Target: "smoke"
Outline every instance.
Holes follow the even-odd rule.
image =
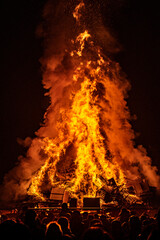
[[[110,29],[104,26],[102,14],[102,5],[105,6],[104,1],[84,1],[86,7],[81,9],[81,17],[78,24],[72,14],[78,3],[83,1],[64,0],[58,1],[49,0],[45,6],[43,12],[43,18],[42,22],[37,29],[37,34],[44,39],[44,53],[40,61],[42,66],[43,78],[43,85],[46,90],[46,94],[50,99],[50,104],[44,116],[44,123],[36,133],[37,137],[34,139],[27,138],[23,141],[19,139],[18,142],[29,148],[25,157],[20,156],[15,167],[5,176],[3,186],[1,190],[2,201],[6,201],[17,200],[26,195],[32,179],[35,174],[45,162],[46,157],[42,150],[43,144],[43,137],[54,138],[58,135],[56,122],[61,121],[61,110],[69,107],[71,103],[69,97],[75,85],[73,83],[73,73],[77,66],[77,59],[71,59],[69,52],[72,48],[72,41],[78,33],[83,32],[86,28],[92,36],[95,42],[104,52],[110,56],[120,50],[120,46],[111,33]],[[124,119],[130,119],[130,115],[124,99],[130,86],[130,84],[124,79],[118,82],[118,86],[123,94],[119,96],[119,92],[114,92],[114,96],[108,96],[108,101],[114,105],[112,106],[119,116],[118,120],[111,111],[104,111],[103,120],[108,119],[111,121],[110,128],[107,126],[106,134],[108,138],[108,145],[113,157],[113,162],[115,161],[126,171],[126,175],[131,179],[136,179],[136,176],[140,176],[140,170],[147,179],[150,185],[158,187],[159,183],[159,177],[156,173],[156,167],[151,166],[151,160],[147,155],[143,147],[134,148],[134,133],[129,122]],[[114,6],[113,1],[106,1],[106,3]],[[120,112],[125,109],[124,115]],[[113,127],[115,131],[109,131]],[[112,98],[116,99],[113,102]],[[78,82],[76,86],[78,89]]]
[[[72,76],[73,72],[76,67],[76,62],[71,61],[68,52],[72,48],[71,40],[74,39],[78,32],[82,32],[86,29],[88,29],[98,46],[99,46],[108,53],[114,53],[119,51],[119,45],[111,34],[109,30],[104,26],[100,7],[102,1],[84,1],[86,9],[82,8],[82,16],[78,25],[73,17],[73,12],[78,3],[83,1],[67,1],[63,0],[55,2],[56,1],[49,0],[44,9],[43,16],[45,22],[41,26],[39,29],[38,34],[44,38],[44,55],[41,59],[41,61],[43,72],[43,82],[44,88],[48,90],[47,94],[50,98],[51,102],[49,107],[45,116],[45,123],[44,127],[41,127],[37,133],[38,136],[44,137],[46,136],[51,137],[55,137],[57,133],[55,126],[56,121],[59,117],[58,113],[61,107],[67,106],[69,97],[68,99],[69,94],[72,89]]]
[[[99,45],[103,46],[104,45],[108,52],[114,51],[116,43],[114,39],[109,32],[105,28],[103,25],[102,19],[100,15],[100,4],[96,1],[84,1],[87,7],[84,11],[88,11],[87,17],[82,10],[83,16],[81,20],[83,24],[77,26],[76,21],[73,17],[73,11],[80,1],[52,0],[48,0],[43,11],[42,21],[37,28],[36,34],[43,39],[43,43],[44,53],[40,60],[42,68],[43,78],[42,82],[44,87],[47,91],[46,95],[50,97],[50,104],[44,116],[44,122],[40,128],[36,133],[37,137],[33,140],[28,137],[24,140],[17,138],[18,143],[29,148],[25,157],[21,156],[19,157],[15,167],[5,175],[3,183],[1,187],[1,199],[3,202],[21,199],[26,194],[31,182],[32,177],[45,162],[45,158],[41,152],[42,143],[41,138],[46,137],[53,138],[57,136],[57,132],[56,123],[61,117],[59,110],[66,107],[70,104],[69,99],[69,95],[72,90],[72,74],[76,66],[76,62],[71,61],[68,52],[72,46],[71,40],[74,39],[78,32],[80,32],[87,27],[92,34],[93,34]]]
[[[25,157],[20,156],[15,167],[5,175],[3,183],[0,190],[1,196],[1,201],[6,202],[19,200],[25,196],[30,185],[32,177],[45,162],[45,158],[41,152],[41,147],[42,145],[41,138],[46,137],[55,137],[57,133],[55,124],[57,119],[59,118],[59,108],[67,103],[67,89],[71,84],[70,70],[71,66],[67,54],[65,50],[70,43],[71,37],[73,33],[71,27],[74,21],[72,15],[72,9],[68,12],[68,2],[66,5],[66,1],[49,1],[46,4],[43,11],[42,21],[37,28],[36,34],[43,39],[44,54],[40,60],[42,65],[43,81],[44,88],[48,90],[46,94],[50,97],[50,105],[44,117],[44,122],[41,128],[36,132],[37,138],[33,139],[27,138],[25,140],[17,139],[18,143],[29,148]]]

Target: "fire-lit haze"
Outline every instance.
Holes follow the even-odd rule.
[[[63,1],[55,7],[51,0],[45,6],[43,15],[45,22],[43,29],[39,29],[40,34],[44,37],[45,47],[44,55],[41,61],[43,69],[43,80],[44,88],[47,89],[47,94],[50,98],[50,104],[44,116],[44,124],[37,132],[37,136],[34,140],[29,140],[29,148],[26,157],[20,159],[20,163],[14,170],[14,177],[11,171],[5,178],[5,189],[10,188],[10,194],[4,190],[4,199],[17,199],[26,194],[34,196],[39,199],[45,199],[47,191],[50,191],[52,187],[60,187],[64,188],[73,196],[80,198],[84,196],[96,196],[96,193],[113,178],[116,183],[122,190],[124,195],[126,193],[128,181],[133,181],[146,180],[151,186],[158,187],[160,181],[156,167],[151,165],[151,160],[146,154],[145,149],[141,146],[135,147],[134,138],[135,138],[130,121],[131,117],[126,101],[127,95],[130,85],[121,70],[119,64],[113,61],[110,57],[111,53],[117,52],[118,48],[114,39],[109,32],[103,25],[99,15],[92,19],[92,11],[88,5],[88,1],[76,1],[65,6]],[[103,47],[105,44],[105,51]]]

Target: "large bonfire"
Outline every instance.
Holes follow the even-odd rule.
[[[40,140],[41,144],[41,149],[45,157],[45,162],[33,178],[28,193],[43,198],[43,189],[47,183],[52,187],[57,186],[62,187],[69,191],[73,196],[96,196],[97,191],[101,189],[112,177],[118,186],[126,190],[126,182],[128,178],[136,180],[142,174],[150,181],[150,175],[155,173],[152,169],[148,169],[148,164],[151,160],[139,149],[135,149],[133,141],[134,135],[129,122],[130,117],[125,98],[129,85],[127,81],[120,75],[120,69],[118,64],[112,61],[106,56],[104,56],[101,49],[95,44],[89,31],[86,29],[82,32],[78,33],[77,38],[72,40],[72,50],[66,49],[66,55],[72,63],[72,79],[72,90],[68,97],[69,99],[69,104],[59,109],[59,118],[56,123],[58,135],[54,138],[45,137]],[[76,7],[72,15],[76,20],[80,25],[81,12],[84,11],[85,5],[82,0]]]
[[[145,149],[141,146],[135,149],[134,138],[134,134],[130,122],[130,114],[127,105],[126,99],[128,90],[130,85],[121,72],[119,65],[104,54],[100,46],[98,46],[90,30],[86,28],[83,19],[83,14],[87,15],[85,1],[80,1],[71,14],[77,26],[76,31],[76,37],[72,38],[69,45],[65,50],[63,56],[50,56],[44,64],[45,68],[43,81],[45,88],[49,89],[49,94],[51,103],[45,114],[45,123],[38,132],[38,137],[33,140],[27,154],[28,159],[32,159],[29,163],[32,170],[32,174],[29,168],[27,161],[23,168],[23,172],[26,179],[20,185],[20,189],[28,189],[27,193],[41,199],[45,199],[45,192],[53,187],[58,187],[66,189],[73,196],[80,198],[87,196],[95,197],[97,192],[105,185],[109,184],[109,179],[114,179],[116,186],[118,186],[125,195],[127,191],[127,184],[128,180],[137,181],[139,178],[147,180],[149,184],[156,187],[158,186],[159,178],[156,174],[156,168],[151,166],[151,160],[146,154]],[[63,85],[63,97],[56,103],[55,96],[59,90],[57,82]],[[56,133],[52,134],[53,128],[56,129]],[[40,161],[37,168],[36,161]],[[31,165],[36,165],[35,170]],[[27,180],[27,174],[31,177]],[[25,167],[27,167],[27,172],[24,171]]]

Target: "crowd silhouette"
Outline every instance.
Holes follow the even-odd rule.
[[[160,209],[154,216],[150,216],[146,211],[141,214],[137,211],[131,211],[125,208],[120,209],[117,216],[112,216],[106,212],[107,213],[101,213],[89,211],[85,211],[81,212],[77,210],[69,210],[66,204],[62,204],[61,210],[57,213],[54,212],[54,210],[44,210],[36,211],[32,209],[25,209],[15,212],[12,216],[5,214],[1,213],[0,234],[0,240],[10,240],[14,239],[19,240],[160,240]]]

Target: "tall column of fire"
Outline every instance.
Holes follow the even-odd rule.
[[[95,42],[89,30],[79,27],[82,32],[78,32],[77,36],[71,40],[71,47],[65,50],[65,56],[63,60],[70,63],[71,68],[67,74],[65,69],[60,69],[65,76],[70,78],[72,82],[69,93],[65,93],[68,99],[67,103],[55,110],[59,112],[56,121],[57,136],[53,137],[43,137],[39,138],[38,143],[40,146],[40,155],[43,156],[44,162],[40,168],[33,176],[27,193],[44,199],[44,192],[47,186],[54,187],[63,187],[73,195],[80,198],[84,196],[96,196],[97,191],[101,189],[110,179],[114,179],[116,185],[123,189],[124,195],[126,191],[127,179],[136,180],[139,178],[143,178],[147,179],[150,185],[158,186],[159,178],[156,174],[156,168],[152,167],[150,158],[147,156],[143,147],[134,148],[134,134],[130,122],[130,115],[125,98],[130,85],[128,81],[122,76],[119,64],[104,55],[102,50]],[[76,7],[73,13],[76,23],[80,26],[81,22],[81,18],[85,11],[85,5],[82,0]],[[47,118],[52,118],[52,103],[46,114]],[[60,66],[57,66],[53,74],[57,71]],[[61,79],[56,80],[61,82]]]

